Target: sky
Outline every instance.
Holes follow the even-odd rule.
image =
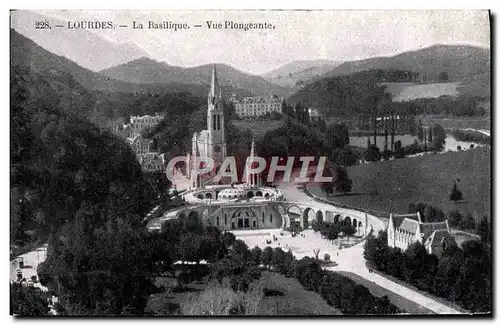
[[[36,11],[46,16],[69,21],[94,20],[105,21],[110,20],[117,24],[132,25],[132,21],[147,23],[151,20],[156,22],[167,21],[186,23],[192,27],[188,30],[175,31],[167,30],[134,30],[130,28],[118,28],[110,30],[91,31],[115,43],[134,43],[145,51],[153,59],[180,66],[195,66],[215,62],[228,64],[241,70],[255,74],[262,74],[294,60],[324,59],[345,61],[380,56],[388,56],[437,44],[466,44],[489,47],[490,43],[489,15],[487,11],[422,11],[261,11],[129,11],[125,10],[105,11]],[[229,21],[245,23],[256,22],[271,22],[275,29],[246,31],[238,30],[211,30],[206,27],[206,21]],[[196,24],[201,24],[203,28],[192,28]]]

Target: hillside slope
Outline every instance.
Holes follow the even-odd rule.
[[[205,65],[194,67],[186,68],[170,65],[164,62],[160,62],[146,58],[142,58],[107,69],[100,71],[101,75],[132,83],[155,84],[170,83],[184,83],[208,86],[211,79],[212,65]],[[224,87],[232,87],[235,89],[243,89],[252,94],[266,96],[274,94],[279,96],[283,96],[290,93],[290,89],[278,86],[265,80],[261,77],[244,73],[230,66],[223,64],[217,64],[217,68],[219,83]]]
[[[84,29],[51,28],[41,31],[33,28],[36,21],[50,21],[52,26],[59,25],[65,25],[66,21],[25,10],[11,11],[11,26],[18,32],[26,37],[31,39],[42,47],[55,54],[63,56],[92,71],[96,71],[120,64],[142,57],[150,55],[145,50],[133,43],[124,43],[118,44],[110,41],[94,32]]]
[[[307,83],[315,78],[324,74],[333,69],[341,64],[341,61],[323,60],[300,60],[296,61],[293,61],[276,69],[262,75],[263,78],[271,82],[284,87],[295,87],[298,82]]]
[[[72,76],[74,80],[85,88],[91,91],[121,92],[124,93],[135,93],[139,94],[150,93],[185,92],[190,92],[198,96],[206,96],[208,89],[207,85],[193,84],[172,83],[166,84],[145,84],[131,83],[114,79],[89,70],[62,56],[59,56],[46,50],[31,40],[23,36],[13,29],[11,29],[10,38],[10,64],[25,68],[34,73],[49,74],[57,74],[63,76]]]
[[[436,45],[419,50],[406,52],[394,56],[386,57],[379,57],[356,61],[345,62],[336,68],[325,74],[323,77],[331,77],[349,74],[356,72],[374,69],[387,69],[408,70],[419,73],[421,78],[425,81],[440,81],[439,74],[442,72],[447,72],[449,81],[467,81],[475,76],[490,72],[490,53],[489,49],[471,46],[459,45]]]

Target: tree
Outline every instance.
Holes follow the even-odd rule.
[[[458,187],[457,182],[455,182],[451,191],[450,196],[450,200],[455,202],[462,200],[463,198],[462,192],[460,191]]]
[[[441,71],[443,72],[440,72],[438,77],[439,81],[448,81],[449,77],[448,73],[445,71]]]
[[[261,262],[262,249],[257,246],[255,246],[251,251],[251,259],[253,264],[259,266]]]
[[[31,287],[25,287],[21,284],[15,283],[10,283],[11,303],[11,314],[20,316],[25,317],[32,317],[49,316],[49,309],[48,305],[47,300],[48,295],[44,293],[37,288]]]
[[[269,246],[267,246],[263,251],[261,257],[261,263],[265,265],[265,266],[269,266],[271,263],[273,256],[273,249]]]
[[[343,123],[338,123],[336,124],[331,124],[327,129],[326,134],[326,138],[328,143],[333,150],[339,149],[343,149],[349,142],[349,134],[347,125]]]
[[[180,241],[178,250],[179,254],[179,258],[183,261],[190,262],[200,262],[201,258],[200,250],[202,246],[202,240],[200,236],[194,233],[188,233],[182,235]]]
[[[349,237],[355,234],[356,232],[356,228],[349,222],[345,222],[345,220],[342,224],[342,228],[341,229],[344,234],[345,235]]]
[[[273,251],[272,261],[272,265],[275,267],[278,272],[282,272],[284,268],[285,258],[285,253],[280,247],[276,247]]]
[[[226,247],[230,247],[235,243],[236,239],[235,235],[231,232],[224,232],[222,236],[222,240],[223,242]]]
[[[481,237],[481,239],[483,242],[488,244],[491,243],[491,236],[490,225],[487,218],[485,217],[483,217],[478,227],[478,232]]]
[[[461,213],[457,210],[453,210],[449,212],[448,217],[448,222],[451,227],[458,227],[460,224],[463,218]]]
[[[419,120],[417,131],[417,138],[421,141],[419,142],[423,142],[424,138],[424,130],[422,122],[422,120]]]
[[[440,151],[444,149],[444,147],[446,140],[446,132],[442,126],[438,124],[436,124],[433,129],[433,146],[435,150]]]
[[[245,261],[250,257],[250,251],[248,247],[245,242],[239,239],[237,239],[233,245],[231,251],[232,254],[242,260]]]
[[[382,156],[378,147],[374,145],[371,145],[365,153],[365,160],[373,162],[379,161],[381,159],[381,155]]]
[[[344,167],[337,166],[335,169],[335,174],[333,182],[336,190],[340,192],[344,195],[352,190],[352,181],[348,176],[347,171]]]

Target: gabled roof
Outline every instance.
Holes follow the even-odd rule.
[[[419,222],[416,220],[408,218],[404,218],[404,219],[401,224],[400,223],[399,229],[414,234],[416,234],[419,226]]]
[[[138,134],[132,138],[127,138],[127,142],[128,140],[130,144],[134,144],[135,142],[143,140],[145,141],[152,142],[149,139],[145,138],[144,139],[140,133]]]
[[[421,223],[421,233],[424,234],[425,238],[429,237],[434,231],[439,230],[444,230],[448,232],[448,226],[446,222],[446,221],[442,222]]]
[[[420,218],[419,217],[418,213],[414,213],[410,214],[392,214],[392,217],[394,225],[395,228],[399,228],[405,219],[414,220],[418,222]]]
[[[443,244],[443,241],[448,241],[448,243],[454,242],[454,238],[453,237],[448,230],[442,229],[437,229],[439,230],[434,230],[430,235],[425,242],[425,246],[431,246],[435,247]]]

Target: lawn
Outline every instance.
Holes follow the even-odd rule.
[[[262,299],[258,306],[259,311],[259,315],[340,315],[340,311],[330,306],[317,294],[311,291],[305,290],[299,282],[294,278],[288,278],[280,274],[274,272],[264,271],[260,279],[251,285],[261,285],[269,291],[270,289],[274,294],[263,295]],[[165,292],[153,294],[148,301],[147,311],[151,312],[157,316],[170,315],[175,314],[177,306],[188,300],[193,296],[204,290],[207,284],[204,282],[198,282],[187,285],[187,291],[183,292],[172,292],[176,282],[174,278],[166,277],[162,277],[156,279],[156,285],[160,287],[164,286],[168,289]]]
[[[410,203],[416,203],[423,202],[440,208],[445,212],[456,209],[465,213],[470,213],[473,218],[479,220],[484,216],[490,216],[491,210],[490,198],[491,194],[491,151],[490,147],[482,147],[460,152],[453,152],[409,158],[352,166],[347,168],[348,174],[353,181],[352,195],[344,196],[338,195],[330,197],[331,201],[357,207],[396,213],[406,213]],[[456,204],[448,199],[451,192],[453,181],[459,179],[459,189],[463,192],[464,202]],[[311,192],[317,195],[322,195],[320,188],[310,188]]]
[[[258,315],[341,315],[340,311],[328,305],[326,301],[322,299],[320,295],[314,292],[305,290],[299,282],[294,278],[289,278],[277,273],[271,272],[263,272],[262,277],[257,281],[263,284],[266,288],[284,293],[279,295],[264,297],[259,306],[260,311]]]
[[[278,128],[282,126],[285,120],[233,120],[232,123],[234,126],[240,129],[249,129],[254,133],[256,137],[263,137],[267,132]]]

